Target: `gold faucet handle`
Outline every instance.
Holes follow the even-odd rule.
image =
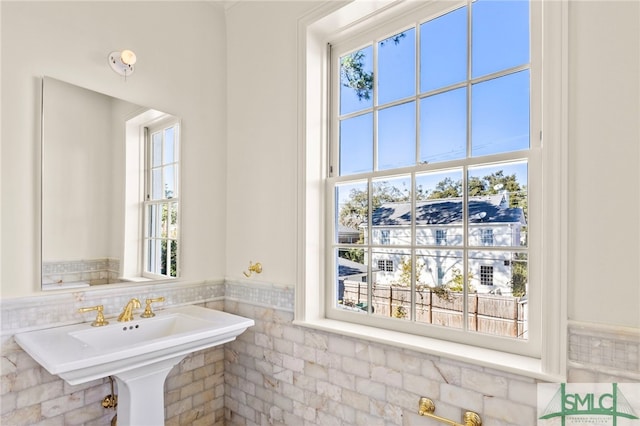
[[[93,311],[97,311],[96,319],[91,323],[91,326],[98,327],[108,325],[108,322],[105,320],[103,312],[103,305],[95,305],[97,306],[80,308],[77,312],[82,313]]]
[[[159,298],[150,299],[146,299],[145,303],[146,303],[145,309],[142,315],[140,316],[143,318],[150,318],[155,316],[155,313],[153,313],[151,306],[152,303],[160,302],[164,302],[166,298],[162,297],[157,297]]]

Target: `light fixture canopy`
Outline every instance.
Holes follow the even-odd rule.
[[[126,77],[132,74],[135,70],[134,65],[137,59],[136,55],[133,51],[129,50],[123,50],[122,52],[116,51],[110,53],[108,58],[111,69],[118,74]]]

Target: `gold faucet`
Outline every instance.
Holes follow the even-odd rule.
[[[157,302],[163,302],[165,301],[165,297],[157,297],[159,298],[150,299],[146,299],[146,305],[144,313],[140,315],[143,318],[150,318],[155,316],[155,313],[152,311],[151,304]]]
[[[97,313],[96,319],[92,322],[91,326],[96,327],[98,327],[108,325],[108,321],[105,320],[103,312],[103,305],[96,305],[98,306],[79,308],[78,312],[82,313],[92,311],[94,310],[98,312]]]
[[[142,303],[136,298],[132,298],[125,306],[122,313],[119,316],[117,321],[121,322],[133,321],[133,309],[140,308]]]

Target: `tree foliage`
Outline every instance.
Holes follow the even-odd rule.
[[[374,73],[366,71],[365,66],[366,55],[364,50],[359,50],[350,54],[343,56],[340,61],[340,73],[342,85],[353,90],[358,98],[359,101],[371,99],[373,89]],[[402,32],[380,42],[381,47],[385,46],[387,43],[392,42],[397,46],[402,38],[406,37],[406,33]]]
[[[363,223],[367,223],[369,203],[368,191],[354,188],[350,192],[348,201],[342,205],[339,214],[339,223],[349,228],[356,229]],[[410,191],[406,188],[399,188],[392,185],[385,181],[374,184],[372,198],[372,208],[374,211],[383,204],[389,202],[405,202],[410,200]]]
[[[462,184],[461,180],[455,181],[447,176],[445,179],[441,181],[436,185],[434,190],[430,192],[426,192],[426,199],[458,198],[462,195]]]
[[[340,65],[341,81],[343,86],[354,90],[356,95],[360,101],[370,99],[373,86],[373,72],[366,72],[364,63],[365,53],[361,50],[352,53],[341,58]]]
[[[508,191],[510,207],[522,207],[526,213],[526,187],[521,186],[517,180],[515,174],[505,176],[503,170],[499,170],[481,178],[473,177],[469,180],[469,196],[484,196],[497,194],[504,190]],[[348,201],[343,204],[339,212],[339,221],[342,225],[355,229],[367,221],[369,204],[368,191],[354,188],[350,192]],[[372,209],[375,210],[383,204],[389,202],[407,202],[411,199],[410,190],[404,187],[399,188],[386,181],[375,184],[372,196]],[[416,197],[418,201],[423,200],[461,197],[463,192],[461,179],[456,181],[448,177],[436,184],[432,191],[419,186],[416,191]]]
[[[517,297],[521,297],[526,295],[527,274],[527,263],[526,258],[524,254],[516,254],[516,259],[512,263],[512,278],[510,283],[512,288],[512,292],[513,296]]]

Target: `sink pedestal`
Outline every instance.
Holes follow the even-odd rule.
[[[165,424],[164,408],[164,384],[167,376],[174,366],[178,364],[187,355],[182,355],[139,368],[114,375],[118,386],[118,401],[117,410],[118,426],[148,426]]]

